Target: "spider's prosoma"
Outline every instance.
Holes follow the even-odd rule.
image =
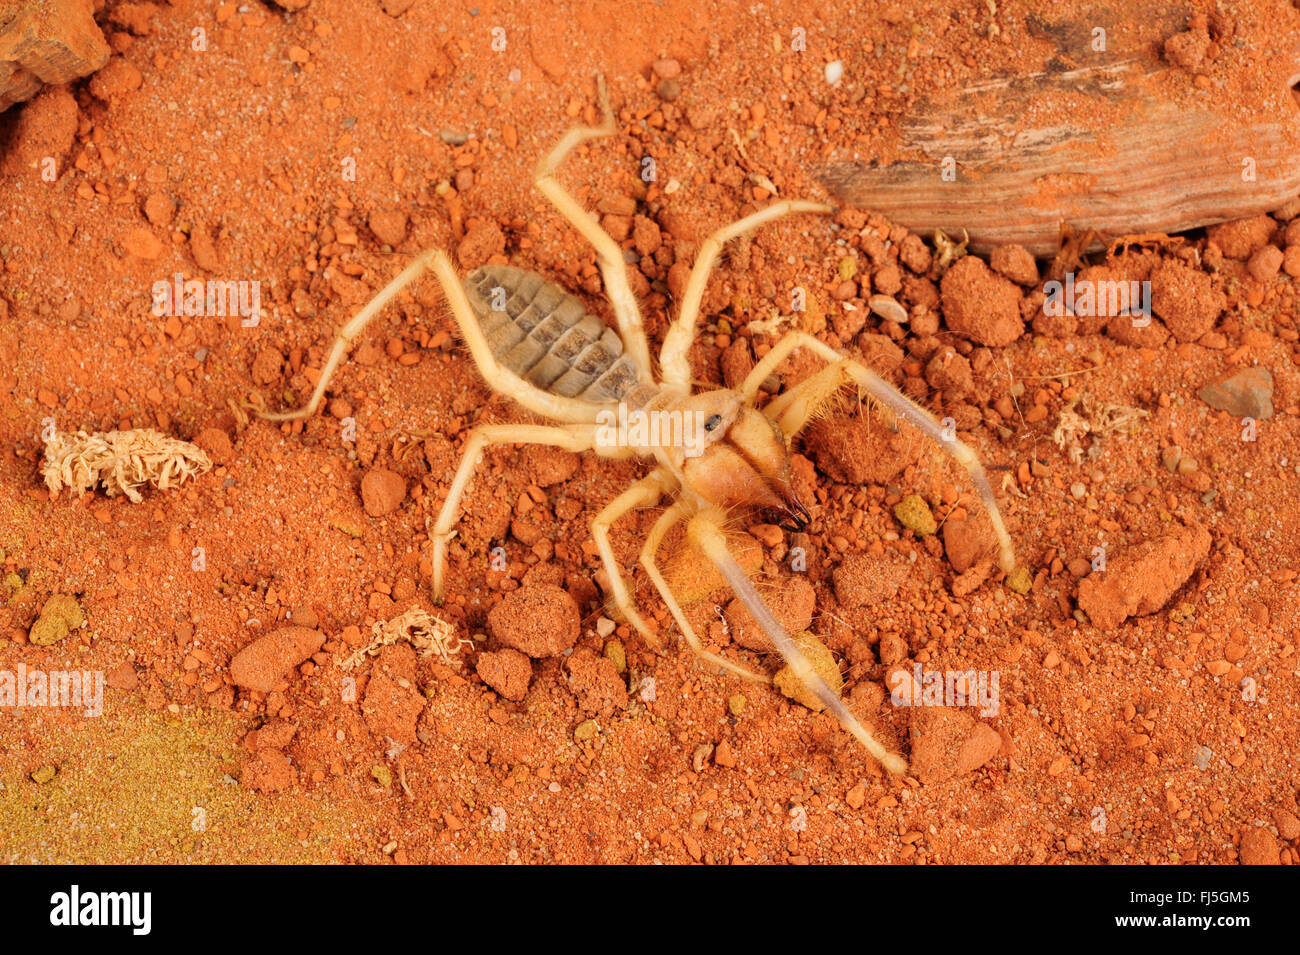
[[[636,296],[630,290],[622,250],[552,175],[571,150],[587,140],[614,134],[617,128],[601,83],[602,126],[572,128],[539,164],[534,184],[595,249],[619,333],[615,334],[563,289],[532,273],[498,265],[478,269],[462,282],[444,250],[432,249],[420,255],[340,330],[308,404],[293,412],[260,414],[271,421],[307,418],[317,410],[332,376],[354,340],[377,313],[428,267],[439,282],[470,354],[489,387],[557,425],[501,424],[474,427],[433,531],[433,591],[440,602],[445,594],[446,553],[462,498],[485,447],[496,444],[533,443],[612,458],[646,457],[656,466],[597,513],[590,530],[608,575],[613,600],[626,619],[656,647],[659,641],[634,606],[607,534],[614,521],[635,509],[655,506],[666,497],[676,498],[655,523],[639,555],[641,563],[695,654],[744,678],[767,682],[769,678],[704,649],[659,569],[655,557],[667,532],[684,520],[689,541],[715,565],[796,674],[867,751],[895,775],[906,771],[907,762],[881,745],[826,684],[772,614],[727,548],[722,526],[727,509],[752,505],[778,514],[788,526],[803,527],[810,518],[792,488],[788,445],[827,400],[849,382],[944,448],[966,468],[991,519],[1002,569],[1010,575],[1016,567],[1013,547],[977,455],[942,429],[933,417],[869,369],[807,333],[792,331],[777,341],[736,390],[720,389],[693,394],[688,352],[695,339],[703,290],[726,241],[789,213],[831,213],[824,203],[782,200],[719,230],[702,243],[680,304],[659,352],[660,378],[656,381]],[[790,354],[803,347],[829,362],[821,371],[757,409],[760,386]],[[613,442],[602,439],[621,408],[624,416],[640,414],[665,423],[637,441],[635,428]]]

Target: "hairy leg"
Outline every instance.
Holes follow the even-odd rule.
[[[372,298],[370,302],[341,328],[336,337],[320,377],[307,404],[291,412],[267,412],[255,409],[260,417],[274,421],[283,421],[309,418],[317,410],[332,376],[343,360],[351,344],[367,325],[401,290],[421,276],[431,260],[434,250],[429,250],[419,256]]]
[[[640,560],[676,622],[691,650],[701,658],[721,667],[748,680],[767,683],[770,678],[706,650],[685,616],[684,612],[658,568],[655,557],[664,537],[673,526],[691,516],[692,510],[688,504],[679,501],[664,512],[653,527],[641,551]]]
[[[658,638],[650,629],[635,608],[609,540],[609,527],[621,517],[635,509],[652,506],[660,500],[664,492],[675,483],[664,469],[657,469],[635,483],[603,508],[592,521],[591,532],[609,578],[611,591],[615,604],[627,620],[654,646],[658,646]]]
[[[441,603],[445,595],[445,570],[447,545],[453,534],[452,529],[458,518],[460,502],[486,447],[497,444],[529,443],[553,446],[576,452],[590,449],[594,442],[593,428],[581,426],[560,427],[514,424],[483,425],[473,430],[466,442],[461,461],[431,535],[434,546],[433,562],[433,591],[435,600]]]
[[[596,251],[599,266],[618,325],[625,350],[637,362],[643,384],[653,384],[648,344],[637,300],[630,287],[622,250],[612,238],[553,176],[554,172],[574,148],[589,140],[613,135],[617,128],[603,80],[597,79],[603,115],[602,125],[598,127],[579,127],[569,130],[552,151],[539,162],[534,183],[566,220],[586,238]]]
[[[849,733],[890,772],[896,775],[906,772],[907,762],[900,757],[889,752],[857,719],[838,696],[815,671],[812,665],[770,611],[729,551],[715,511],[705,511],[691,518],[687,526],[688,538],[712,560],[731,585],[733,590],[776,647],[800,681],[811,690]]]
[[[797,348],[805,347],[836,366],[865,392],[903,421],[915,427],[960,463],[966,470],[992,523],[999,547],[999,564],[1004,572],[1010,575],[1018,569],[1013,545],[1004,523],[984,469],[975,452],[942,426],[932,415],[860,362],[846,358],[828,345],[805,332],[790,332],[776,343],[751,372],[741,390],[750,401],[758,387],[776,367]],[[776,413],[789,416],[792,423],[805,424],[810,414],[806,407],[798,406],[799,399],[791,399],[777,406]],[[833,379],[828,370],[809,380],[820,379],[820,386],[827,386]]]
[[[677,317],[665,337],[660,354],[661,373],[664,385],[685,393],[690,391],[690,368],[688,354],[695,338],[700,306],[705,288],[720,251],[727,241],[771,221],[796,212],[830,213],[833,208],[822,203],[798,200],[782,200],[718,230],[704,241],[694,263]]]
[[[842,360],[826,367],[770,401],[763,409],[764,414],[776,422],[785,435],[795,435],[802,431],[824,405],[826,401],[852,380],[847,370],[848,360]]]

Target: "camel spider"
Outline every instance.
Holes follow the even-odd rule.
[[[530,272],[503,266],[485,266],[460,281],[446,252],[433,248],[420,255],[341,328],[308,403],[294,412],[260,414],[277,421],[307,418],[317,410],[332,376],[354,340],[377,313],[428,267],[438,280],[472,358],[489,386],[558,425],[506,424],[474,427],[433,531],[433,593],[438,602],[444,598],[446,553],[463,495],[487,445],[529,442],[611,458],[646,457],[656,462],[652,470],[608,504],[595,516],[590,530],[609,577],[612,599],[627,620],[656,647],[659,641],[634,606],[608,537],[610,525],[632,510],[655,506],[668,494],[676,498],[655,523],[639,555],[641,563],[692,650],[703,659],[748,679],[769,683],[770,678],[705,650],[658,568],[655,557],[667,532],[684,520],[689,541],[714,563],[795,673],[872,756],[894,775],[906,772],[906,760],[886,750],[823,681],[768,609],[727,548],[721,524],[728,508],[753,505],[780,516],[789,530],[806,526],[810,517],[792,488],[788,445],[825,401],[850,382],[944,448],[966,468],[991,519],[998,543],[1000,566],[1009,574],[1016,568],[1013,548],[979,459],[922,409],[869,369],[805,332],[790,331],[759,361],[738,390],[718,389],[692,395],[689,358],[707,280],[726,241],[793,212],[830,213],[831,206],[811,201],[781,200],[713,233],[700,248],[678,311],[659,352],[660,381],[655,380],[638,304],[628,282],[622,250],[553,176],[565,157],[579,144],[617,132],[603,82],[598,85],[604,120],[600,126],[571,128],[538,165],[534,185],[593,246],[619,331],[615,333],[563,289]],[[830,363],[821,371],[757,409],[759,387],[790,353],[804,347]],[[610,419],[626,420],[629,413],[655,416],[666,424],[635,440],[605,440]]]

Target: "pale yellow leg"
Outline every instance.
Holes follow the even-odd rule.
[[[1009,575],[1017,570],[1014,546],[1007,531],[983,467],[974,451],[955,437],[955,433],[945,429],[932,415],[860,362],[846,358],[828,345],[807,333],[794,331],[781,338],[753,369],[742,387],[742,391],[750,400],[761,382],[787,357],[797,348],[805,347],[826,360],[842,367],[845,374],[870,396],[903,421],[913,426],[946,451],[965,468],[990,518],[999,546],[999,566]],[[788,402],[788,408],[778,406],[777,413],[793,414],[792,421],[802,418],[802,423],[806,423],[808,416],[803,408],[796,409],[794,402]]]
[[[435,600],[441,603],[445,595],[445,571],[447,545],[453,535],[452,529],[458,518],[461,499],[486,447],[496,444],[519,443],[548,445],[576,452],[591,449],[594,443],[593,428],[581,426],[559,427],[515,424],[484,425],[473,430],[466,442],[462,458],[431,535],[434,548],[432,559],[433,569],[433,592]]]
[[[602,126],[596,127],[580,127],[569,130],[552,151],[540,161],[536,172],[535,185],[595,249],[605,288],[619,326],[620,336],[627,354],[637,363],[642,383],[653,384],[649,350],[638,303],[629,283],[622,250],[612,238],[552,175],[573,149],[586,141],[616,134],[617,128],[602,78],[597,80],[603,116]]]
[[[553,420],[574,423],[593,423],[604,406],[545,392],[504,369],[496,362],[466,295],[462,284],[445,252],[437,251],[432,254],[432,270],[440,283],[462,337],[480,373],[493,391],[511,398],[529,410]]]
[[[691,380],[688,353],[695,339],[700,306],[708,280],[720,251],[727,241],[785,215],[798,212],[829,213],[834,210],[826,204],[799,200],[782,200],[718,230],[704,241],[697,256],[685,290],[678,315],[665,337],[660,354],[661,377],[663,385],[689,394]]]
[[[711,559],[731,585],[736,594],[782,655],[790,668],[805,686],[812,691],[848,732],[854,736],[870,754],[890,772],[896,775],[906,772],[907,764],[901,757],[891,753],[863,726],[819,675],[805,656],[768,609],[747,577],[731,555],[714,513],[710,511],[692,516],[687,526],[688,539]]]
[[[770,678],[706,650],[687,619],[683,611],[657,566],[655,556],[664,537],[672,527],[693,514],[692,508],[684,502],[678,502],[666,510],[656,522],[646,540],[640,555],[640,561],[678,625],[688,645],[697,656],[744,678],[755,682],[770,683]]]
[[[789,332],[781,337],[756,364],[743,381],[739,389],[746,403],[753,404],[764,381],[773,374],[781,363],[800,347],[812,347],[805,339],[810,339],[819,346],[830,348],[813,337],[801,332]],[[776,407],[778,402],[789,399],[789,393],[776,397],[768,404],[768,408]],[[835,355],[834,362],[847,361],[846,357],[831,349]],[[819,349],[817,354],[824,354]]]
[[[801,432],[827,400],[852,379],[847,370],[849,360],[844,360],[822,369],[793,388],[770,401],[763,409],[763,413],[776,422],[785,435],[795,435]]]
[[[672,480],[662,469],[657,469],[634,484],[603,508],[592,521],[591,532],[608,575],[614,602],[625,618],[651,643],[657,645],[657,636],[650,629],[635,608],[609,540],[609,528],[619,518],[635,509],[652,506],[658,502]]]
[[[531,411],[559,421],[581,423],[593,423],[601,406],[547,393],[500,368],[493,357],[466,296],[462,284],[445,251],[430,249],[418,256],[343,327],[336,338],[319,380],[308,403],[295,411],[275,413],[254,409],[264,419],[276,421],[293,420],[309,417],[317,410],[329,383],[351,344],[374,316],[405,287],[418,278],[426,267],[431,268],[443,289],[453,316],[482,376],[493,390],[512,398]]]
[[[344,358],[350,345],[372,319],[405,287],[420,277],[433,255],[433,250],[429,250],[416,258],[378,293],[371,300],[366,306],[344,325],[336,337],[320,377],[307,404],[295,411],[274,413],[251,408],[262,418],[274,421],[304,419],[315,413],[334,373]]]

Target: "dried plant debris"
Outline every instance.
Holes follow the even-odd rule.
[[[109,498],[123,493],[135,504],[144,499],[137,487],[146,483],[164,491],[177,487],[187,479],[209,470],[213,465],[207,454],[197,446],[150,429],[133,429],[124,431],[60,434],[46,442],[41,472],[47,486],[56,495],[66,485],[77,495],[100,485]]]
[[[938,275],[942,276],[957,260],[966,255],[969,242],[969,235],[963,229],[963,238],[959,243],[939,229],[935,229],[934,244],[936,252],[935,263],[935,269]]]
[[[1149,412],[1127,406],[1098,401],[1086,392],[1075,397],[1062,409],[1059,421],[1053,433],[1053,442],[1067,453],[1073,464],[1080,464],[1085,453],[1080,439],[1089,434],[1100,436],[1112,433],[1135,434],[1140,430],[1142,420],[1149,417]]]
[[[465,637],[456,635],[454,628],[444,620],[435,617],[419,607],[412,607],[397,617],[384,623],[376,622],[372,628],[374,636],[369,644],[359,649],[342,662],[341,667],[349,670],[359,666],[366,658],[376,656],[382,647],[405,641],[425,656],[437,655],[445,665],[460,665],[459,652],[466,646],[472,647],[472,641]]]

